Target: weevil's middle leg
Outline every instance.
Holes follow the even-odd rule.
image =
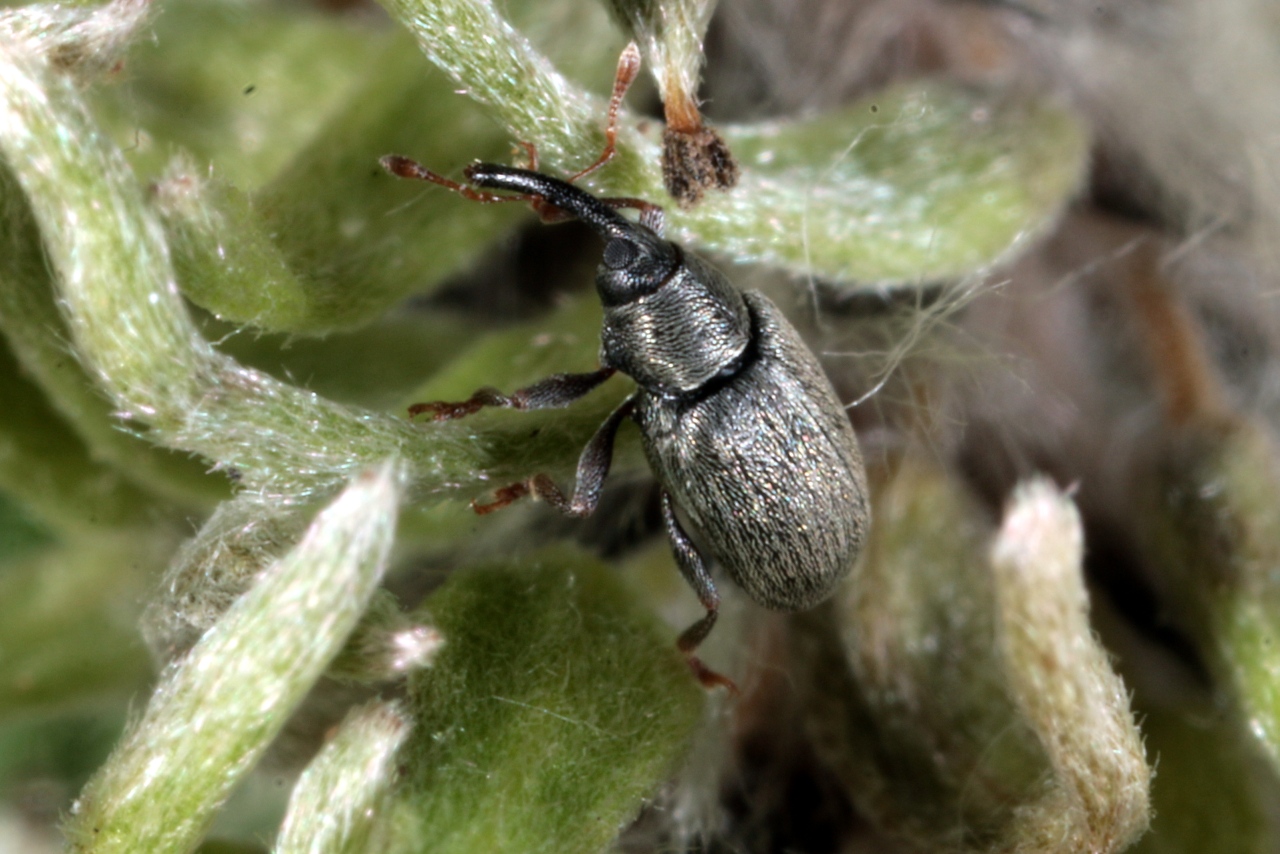
[[[560,408],[570,404],[591,391],[616,373],[616,368],[602,368],[591,373],[557,374],[507,395],[491,387],[481,388],[465,401],[452,402],[436,401],[413,404],[408,410],[410,417],[430,413],[433,421],[454,420],[474,413],[485,407],[503,407],[525,410]]]
[[[730,678],[707,667],[693,652],[708,636],[718,618],[719,598],[705,561],[676,518],[670,494],[664,490],[661,497],[661,506],[664,523],[681,574],[694,590],[706,612],[705,616],[684,630],[677,639],[677,647],[684,655],[695,676],[706,689],[723,686],[736,696],[740,691]]]
[[[548,475],[538,474],[525,481],[513,484],[496,490],[494,500],[488,503],[472,502],[472,508],[479,514],[483,515],[506,506],[526,495],[533,495],[570,516],[583,517],[590,515],[598,505],[603,486],[611,465],[616,434],[622,422],[634,410],[635,400],[633,395],[616,408],[597,430],[580,455],[572,497],[567,497]]]

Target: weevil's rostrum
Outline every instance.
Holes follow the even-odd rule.
[[[459,417],[491,405],[528,409],[566,406],[620,371],[632,377],[639,388],[603,424],[581,454],[573,495],[567,498],[545,474],[497,491],[497,502],[476,507],[484,512],[530,493],[575,516],[594,511],[610,464],[615,433],[626,416],[639,423],[645,453],[662,490],[663,517],[679,567],[708,612],[681,635],[678,646],[688,654],[705,638],[716,619],[719,598],[702,554],[682,528],[678,513],[691,522],[702,548],[758,603],[777,610],[804,610],[824,600],[856,559],[869,521],[864,470],[857,442],[845,412],[816,358],[775,305],[759,292],[741,292],[709,263],[666,239],[644,222],[659,223],[652,206],[633,200],[600,199],[568,183],[532,170],[480,163],[465,169],[468,185],[456,185],[402,157],[387,157],[383,162],[394,174],[440,182],[478,201],[524,200],[549,219],[577,218],[591,226],[606,242],[596,286],[604,308],[600,369],[591,373],[558,375],[509,395],[483,388],[466,402],[417,404],[412,413],[432,413],[436,419]],[[640,206],[641,222],[628,221],[614,208]],[[507,191],[510,197],[481,190]]]

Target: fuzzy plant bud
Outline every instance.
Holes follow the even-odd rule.
[[[998,612],[996,641],[1010,695],[1047,755],[1052,772],[1041,785],[1034,801],[1021,809],[1009,833],[1015,844],[1008,850],[1113,852],[1124,849],[1148,829],[1151,771],[1144,757],[1142,740],[1130,709],[1128,692],[1092,632],[1089,621],[1089,604],[1082,571],[1083,539],[1080,518],[1071,500],[1046,481],[1036,480],[1017,487],[990,552]]]
[[[152,4],[149,0],[115,0],[100,6],[85,6],[74,4],[37,3],[0,10],[0,35],[24,42],[24,46],[47,56],[52,65],[86,78],[117,69],[123,60],[124,53],[147,21]]]
[[[383,821],[392,786],[398,778],[396,765],[399,751],[411,730],[411,721],[400,703],[377,700],[352,710],[301,775],[291,795],[288,811],[276,842],[275,854],[353,854],[384,849]]]
[[[394,534],[402,480],[398,464],[392,461],[360,474],[314,521],[295,548],[271,565],[182,659],[167,669],[144,711],[73,805],[65,830],[73,852],[183,851],[194,847],[238,780],[253,766],[346,641],[383,577]]]
[[[983,510],[959,483],[931,463],[909,455],[876,498],[876,525],[864,556],[829,610],[801,623],[811,649],[827,649],[815,658],[811,723],[826,762],[836,769],[858,806],[882,831],[920,848],[993,851],[1120,850],[1146,828],[1149,775],[1124,688],[1090,631],[1082,577],[1080,524],[1070,503],[1042,483],[1020,491],[1000,533],[993,532]],[[1080,842],[1059,850],[1047,841],[1056,837]]]
[[[344,649],[330,668],[329,675],[335,678],[368,683],[388,682],[402,679],[419,669],[430,666],[445,643],[443,634],[420,617],[403,613],[393,595],[381,589],[375,595]]]
[[[875,494],[872,530],[863,555],[827,612],[820,611],[805,621],[821,646],[834,640],[833,659],[816,656],[811,721],[826,762],[837,771],[856,804],[883,831],[927,850],[940,850],[967,836],[982,839],[1006,838],[1018,809],[1033,796],[1035,784],[1050,768],[1044,751],[1009,696],[994,641],[997,614],[986,553],[992,528],[984,511],[962,485],[928,460],[908,455],[886,485]]]
[[[1280,769],[1280,693],[1275,675],[1280,672],[1280,585],[1275,569],[1280,563],[1280,451],[1271,431],[1253,420],[1201,418],[1177,428],[1165,441],[1156,461],[1155,476],[1138,511],[1139,534],[1149,546],[1156,583],[1167,600],[1172,618],[1195,641],[1218,686],[1231,701],[1241,731],[1259,746],[1275,768]]]

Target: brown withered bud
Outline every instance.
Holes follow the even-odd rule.
[[[711,0],[609,0],[608,4],[617,19],[632,35],[644,54],[664,105],[665,128],[662,161],[664,184],[668,192],[681,208],[687,209],[698,203],[709,189],[729,189],[737,184],[740,169],[721,136],[705,125],[696,98],[704,57],[702,42],[715,2]]]
[[[700,123],[690,131],[670,124],[664,129],[662,162],[664,186],[681,208],[690,208],[699,202],[707,189],[727,189],[736,185],[739,177],[739,166],[722,137],[713,129]]]

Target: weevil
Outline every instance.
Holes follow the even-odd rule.
[[[632,45],[621,59],[610,106],[606,150],[595,163],[565,181],[537,171],[536,152],[529,144],[530,169],[475,162],[464,170],[466,184],[451,181],[402,156],[390,155],[381,162],[394,175],[432,181],[479,202],[528,201],[546,222],[575,218],[587,224],[606,242],[595,282],[604,310],[599,370],[554,376],[509,394],[485,387],[464,401],[415,404],[410,415],[429,414],[436,420],[460,418],[487,406],[538,409],[566,407],[620,371],[633,379],[638,387],[603,423],[580,454],[572,495],[568,496],[544,473],[496,491],[493,503],[472,505],[482,514],[530,494],[573,516],[587,516],[595,510],[610,466],[616,432],[627,417],[638,423],[647,460],[660,486],[662,519],[679,568],[706,610],[705,616],[682,632],[676,644],[707,684],[728,681],[704,668],[692,654],[717,621],[719,598],[704,551],[761,606],[783,611],[805,610],[823,601],[856,559],[869,523],[865,473],[856,437],[843,407],[816,358],[778,308],[762,293],[740,291],[710,263],[662,236],[662,209],[639,199],[598,198],[571,183],[606,163],[614,151],[618,105],[640,61]],[[621,216],[618,208],[639,208],[639,222]],[[701,548],[686,534],[680,515],[690,522]]]

